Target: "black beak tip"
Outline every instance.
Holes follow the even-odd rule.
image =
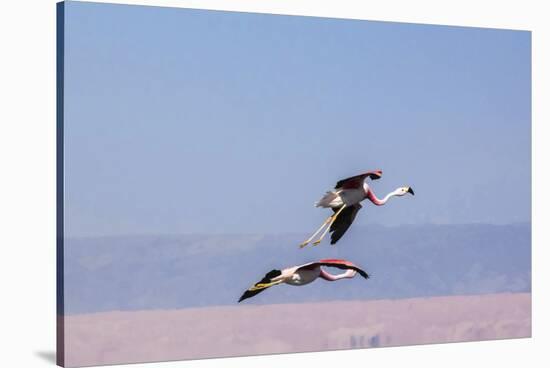
[[[410,187],[409,186],[408,191],[409,193],[413,195],[415,195],[415,194],[412,188]]]

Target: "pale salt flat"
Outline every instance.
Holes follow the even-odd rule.
[[[501,294],[419,298],[394,300],[342,301],[311,303],[264,305],[240,305],[169,310],[109,312],[69,316],[65,317],[65,366],[76,366],[205,358],[373,347],[531,337],[531,293],[508,293]]]

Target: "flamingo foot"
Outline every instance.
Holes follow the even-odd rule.
[[[306,247],[309,243],[309,241],[306,241],[302,243],[298,246],[301,248],[302,248]]]
[[[316,246],[321,243],[322,239],[320,239],[312,243],[314,245],[312,246]]]

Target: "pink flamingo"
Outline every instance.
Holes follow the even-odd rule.
[[[316,262],[312,262],[297,266],[286,268],[282,270],[273,270],[267,273],[262,280],[256,283],[242,294],[238,302],[256,295],[269,287],[283,283],[296,286],[300,286],[308,284],[312,282],[319,277],[328,281],[335,281],[346,278],[353,278],[358,273],[367,280],[369,277],[367,273],[352,263],[344,260],[334,259],[326,259]],[[333,267],[346,270],[345,272],[337,275],[330,274],[321,268],[322,266]]]
[[[327,233],[331,231],[331,244],[335,244],[344,234],[352,224],[358,212],[362,207],[360,203],[367,198],[373,203],[378,206],[384,205],[391,197],[398,196],[402,196],[408,193],[414,196],[414,190],[410,187],[401,187],[391,192],[381,199],[377,198],[372,190],[367,183],[366,179],[376,180],[381,178],[382,174],[382,170],[375,170],[341,180],[337,182],[335,189],[326,193],[315,205],[316,207],[331,208],[334,212],[331,216],[327,218],[318,230],[309,238],[299,245],[302,248],[309,244],[317,234],[325,228],[325,230],[319,238],[313,245],[319,244]]]

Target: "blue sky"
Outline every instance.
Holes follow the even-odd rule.
[[[396,199],[383,207],[367,206],[357,220],[358,224],[489,223],[501,224],[531,221],[531,36],[529,32],[300,17],[68,2],[66,9],[65,82],[65,232],[69,236],[160,233],[252,233],[309,232],[327,216],[326,210],[315,209],[312,204],[339,179],[378,167],[384,171],[383,178],[372,185],[379,197],[401,185],[412,185],[417,196]]]

